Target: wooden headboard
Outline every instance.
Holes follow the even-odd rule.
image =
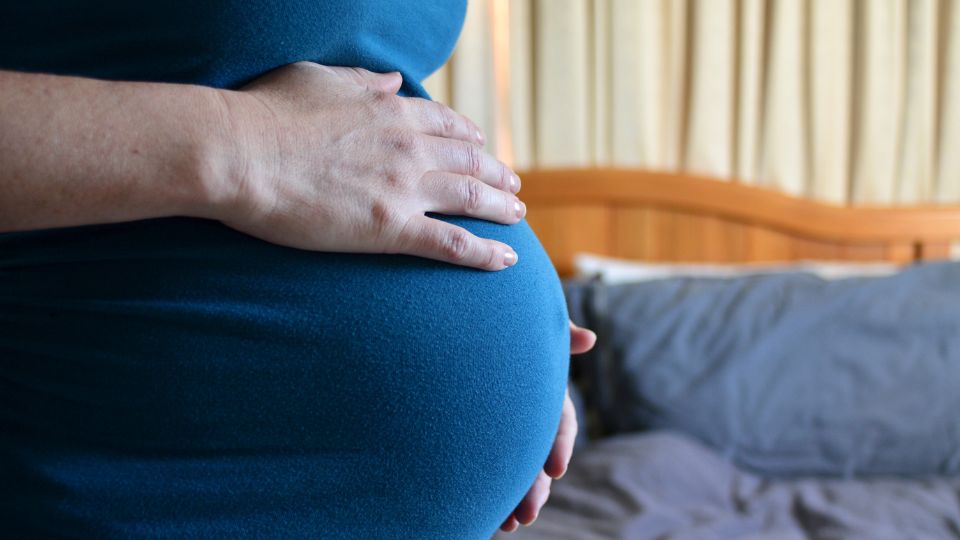
[[[679,174],[634,170],[598,169],[571,169],[567,170],[533,170],[520,173],[523,182],[521,196],[528,208],[527,220],[538,235],[561,275],[571,275],[573,255],[581,251],[636,260],[682,262],[764,262],[809,260],[910,262],[951,258],[960,242],[960,206],[934,206],[875,208],[834,206],[791,197],[777,192],[740,183]]]

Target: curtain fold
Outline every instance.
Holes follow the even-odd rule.
[[[463,35],[449,63],[426,82],[434,97],[476,120],[491,135],[489,149],[518,168],[575,166],[623,166],[692,172],[771,187],[791,194],[839,204],[877,205],[960,202],[960,0],[470,0]]]

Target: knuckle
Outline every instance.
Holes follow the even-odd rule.
[[[476,213],[481,210],[483,203],[483,186],[479,181],[471,180],[466,180],[464,183],[463,205],[465,210],[469,213]]]
[[[401,195],[411,187],[413,183],[413,177],[411,169],[402,163],[396,163],[391,166],[385,167],[383,171],[383,181],[388,191],[396,195]]]
[[[371,223],[373,236],[378,243],[393,236],[393,232],[396,228],[396,225],[399,221],[399,215],[392,205],[382,201],[376,201],[371,208]]]
[[[515,201],[516,199],[510,196],[505,196],[504,198],[505,202],[504,207],[504,216],[506,220],[511,221],[518,220],[517,213],[515,209]]]
[[[508,192],[512,192],[510,183],[510,179],[512,174],[508,167],[501,162],[499,165],[499,189]]]
[[[465,261],[469,253],[470,245],[470,239],[468,234],[465,230],[457,228],[448,233],[442,238],[440,248],[443,255],[450,261],[459,262]]]
[[[376,106],[382,114],[388,115],[391,117],[396,117],[402,115],[405,109],[403,100],[398,96],[384,92],[376,92],[372,94],[372,98]]]
[[[402,158],[409,160],[418,155],[420,142],[415,133],[405,130],[392,130],[385,137],[388,147]]]
[[[405,183],[405,180],[403,174],[399,172],[388,172],[385,176],[385,181],[388,187],[392,189],[398,189],[402,188]]]
[[[441,134],[445,136],[451,136],[456,132],[457,122],[452,111],[448,107],[438,104],[438,112]]]
[[[465,156],[467,172],[470,176],[479,177],[482,170],[482,156],[480,148],[470,145],[464,145],[466,155]]]
[[[485,262],[485,267],[489,269],[496,269],[501,267],[500,263],[499,250],[492,246],[487,250],[487,254]]]

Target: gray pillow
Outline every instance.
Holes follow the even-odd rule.
[[[575,360],[571,371],[583,390],[592,435],[665,428],[684,431],[715,447],[741,466],[770,475],[960,475],[960,264],[943,263],[917,266],[891,277],[827,281],[802,273],[723,278],[677,278],[614,286],[594,282],[566,282],[567,299],[574,321],[598,331],[599,345],[589,359]]]

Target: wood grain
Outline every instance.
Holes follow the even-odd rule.
[[[913,262],[949,258],[952,246],[960,240],[960,206],[925,206],[881,208],[836,206],[790,197],[774,191],[735,182],[681,174],[619,169],[564,169],[520,172],[523,183],[521,197],[528,206],[528,219],[562,276],[571,274],[574,253],[585,251],[604,255],[649,261],[730,263],[753,262],[780,262],[804,260]]]

